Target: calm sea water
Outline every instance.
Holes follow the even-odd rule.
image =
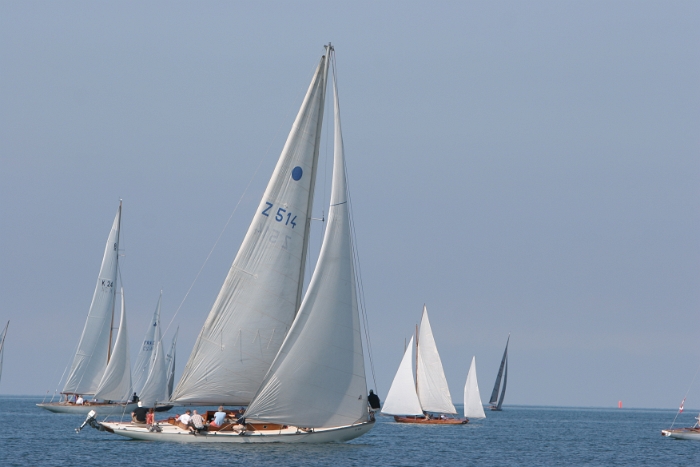
[[[34,407],[39,399],[28,397],[1,397],[0,402],[0,466],[151,466],[198,465],[213,466],[245,464],[253,466],[271,464],[282,466],[312,465],[353,466],[380,465],[413,466],[437,465],[530,466],[573,465],[605,466],[620,465],[645,466],[700,466],[700,442],[672,440],[661,436],[660,430],[670,425],[675,413],[665,410],[605,409],[534,407],[506,407],[501,413],[487,412],[487,419],[461,426],[421,426],[397,424],[390,417],[379,417],[375,428],[367,435],[345,444],[307,445],[195,445],[133,441],[86,427],[79,435],[73,431],[83,422],[84,416],[53,414]],[[675,425],[692,425],[695,414],[686,412],[679,417]]]

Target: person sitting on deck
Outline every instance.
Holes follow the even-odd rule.
[[[218,410],[214,415],[214,417],[210,424],[213,427],[221,427],[224,423],[227,415],[225,411],[223,406],[219,406]]]
[[[155,421],[155,417],[154,419],[155,414],[155,410],[154,408],[150,408],[148,411],[148,413],[146,415],[146,424],[151,425],[153,425]]]
[[[146,416],[148,412],[148,408],[143,407],[142,402],[138,401],[138,406],[132,413],[132,422],[138,424],[146,424]]]
[[[192,415],[189,422],[190,432],[196,434],[202,431],[206,431],[207,427],[204,424],[204,420],[202,416],[198,414],[196,410],[192,410]]]
[[[184,425],[188,425],[190,421],[191,417],[191,412],[190,410],[186,410],[186,412],[178,417],[177,418],[176,420],[184,424]]]
[[[381,408],[381,405],[379,397],[372,391],[374,390],[370,390],[369,393],[367,400],[368,400],[369,405],[372,410],[376,410]]]
[[[83,397],[80,395],[78,395],[76,400],[75,403],[77,405],[83,405],[84,401]]]
[[[137,403],[139,401],[139,397],[137,396],[136,392],[134,392],[131,401],[133,403]]]

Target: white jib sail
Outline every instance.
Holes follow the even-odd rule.
[[[429,321],[426,307],[424,306],[418,337],[417,362],[417,369],[416,376],[418,396],[423,410],[430,412],[453,414],[457,413],[452,401],[441,361],[438,352]]]
[[[184,403],[247,405],[258,389],[278,351],[299,306],[303,281],[307,244],[326,88],[327,61],[324,55],[319,64],[263,197],[241,246],[199,336],[173,395],[173,401]]]
[[[121,314],[119,328],[111,357],[100,383],[96,391],[95,398],[104,400],[121,401],[127,401],[130,395],[132,387],[131,382],[131,371],[128,344],[127,329],[124,296],[122,288],[121,293]]]
[[[147,329],[134,367],[133,376],[133,390],[140,395],[148,377],[152,364],[155,359],[154,351],[156,339],[155,334],[160,325],[160,316],[162,296],[162,291],[155,310]]]
[[[107,366],[110,346],[110,331],[113,316],[117,275],[121,206],[121,202],[110,232],[104,253],[101,267],[88,315],[70,371],[62,392],[73,394],[94,394]]]
[[[268,421],[290,425],[315,428],[343,426],[366,420],[368,414],[367,393],[361,337],[349,212],[347,196],[344,156],[337,96],[335,92],[335,142],[333,180],[328,221],[318,261],[299,312],[260,390],[245,413],[250,420]]]
[[[381,413],[392,415],[421,415],[423,414],[421,405],[417,395],[413,376],[412,363],[413,336],[412,336],[403,356],[402,360],[384,402]]]
[[[170,350],[166,356],[167,374],[167,388],[168,400],[172,394],[173,389],[174,385],[174,376],[176,360],[176,347],[177,339],[179,331],[179,327],[178,327],[172,340]]]
[[[482,418],[486,418],[479,392],[476,370],[475,357],[473,357],[465,384],[464,393],[464,413],[465,417],[475,419]]]
[[[9,320],[2,334],[2,338],[0,340],[0,376],[1,378],[2,370],[3,359],[4,345],[5,339],[9,325]]]
[[[163,403],[169,401],[170,395],[167,388],[168,377],[167,372],[167,365],[165,359],[160,328],[160,324],[158,323],[154,337],[155,341],[154,344],[153,359],[148,376],[139,396],[139,400],[142,401],[144,406],[153,407],[157,403]]]

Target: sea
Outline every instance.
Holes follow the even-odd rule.
[[[270,444],[266,445],[204,445],[134,441],[87,427],[80,434],[74,431],[85,420],[83,415],[54,414],[35,407],[41,398],[0,396],[0,466],[97,466],[106,467],[129,466],[224,466],[228,465],[323,466],[570,466],[700,466],[700,441],[675,440],[661,436],[660,431],[670,426],[676,414],[673,410],[504,406],[503,412],[487,412],[487,418],[459,426],[421,426],[395,423],[392,417],[379,416],[375,428],[364,436],[347,443],[311,445]],[[677,418],[675,426],[691,426],[697,412],[686,411]],[[176,406],[170,413],[180,412]]]

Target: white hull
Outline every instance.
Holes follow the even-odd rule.
[[[312,432],[300,431],[293,427],[272,431],[247,431],[242,434],[234,432],[213,432],[194,435],[187,431],[175,426],[167,424],[161,425],[162,432],[150,432],[147,426],[128,423],[120,423],[102,422],[101,425],[112,430],[115,434],[138,440],[189,443],[318,443],[343,442],[351,440],[363,435],[373,428],[375,422],[368,422],[347,426],[330,428],[316,429]]]
[[[681,429],[676,429],[662,430],[662,435],[668,437],[679,439],[692,440],[700,440],[700,429],[692,428],[679,428]]]
[[[130,415],[133,410],[137,407],[137,403],[119,404],[102,404],[80,405],[70,404],[59,402],[52,403],[45,403],[35,404],[39,407],[55,413],[78,414],[87,414],[93,409],[99,416],[115,415],[125,413]]]

